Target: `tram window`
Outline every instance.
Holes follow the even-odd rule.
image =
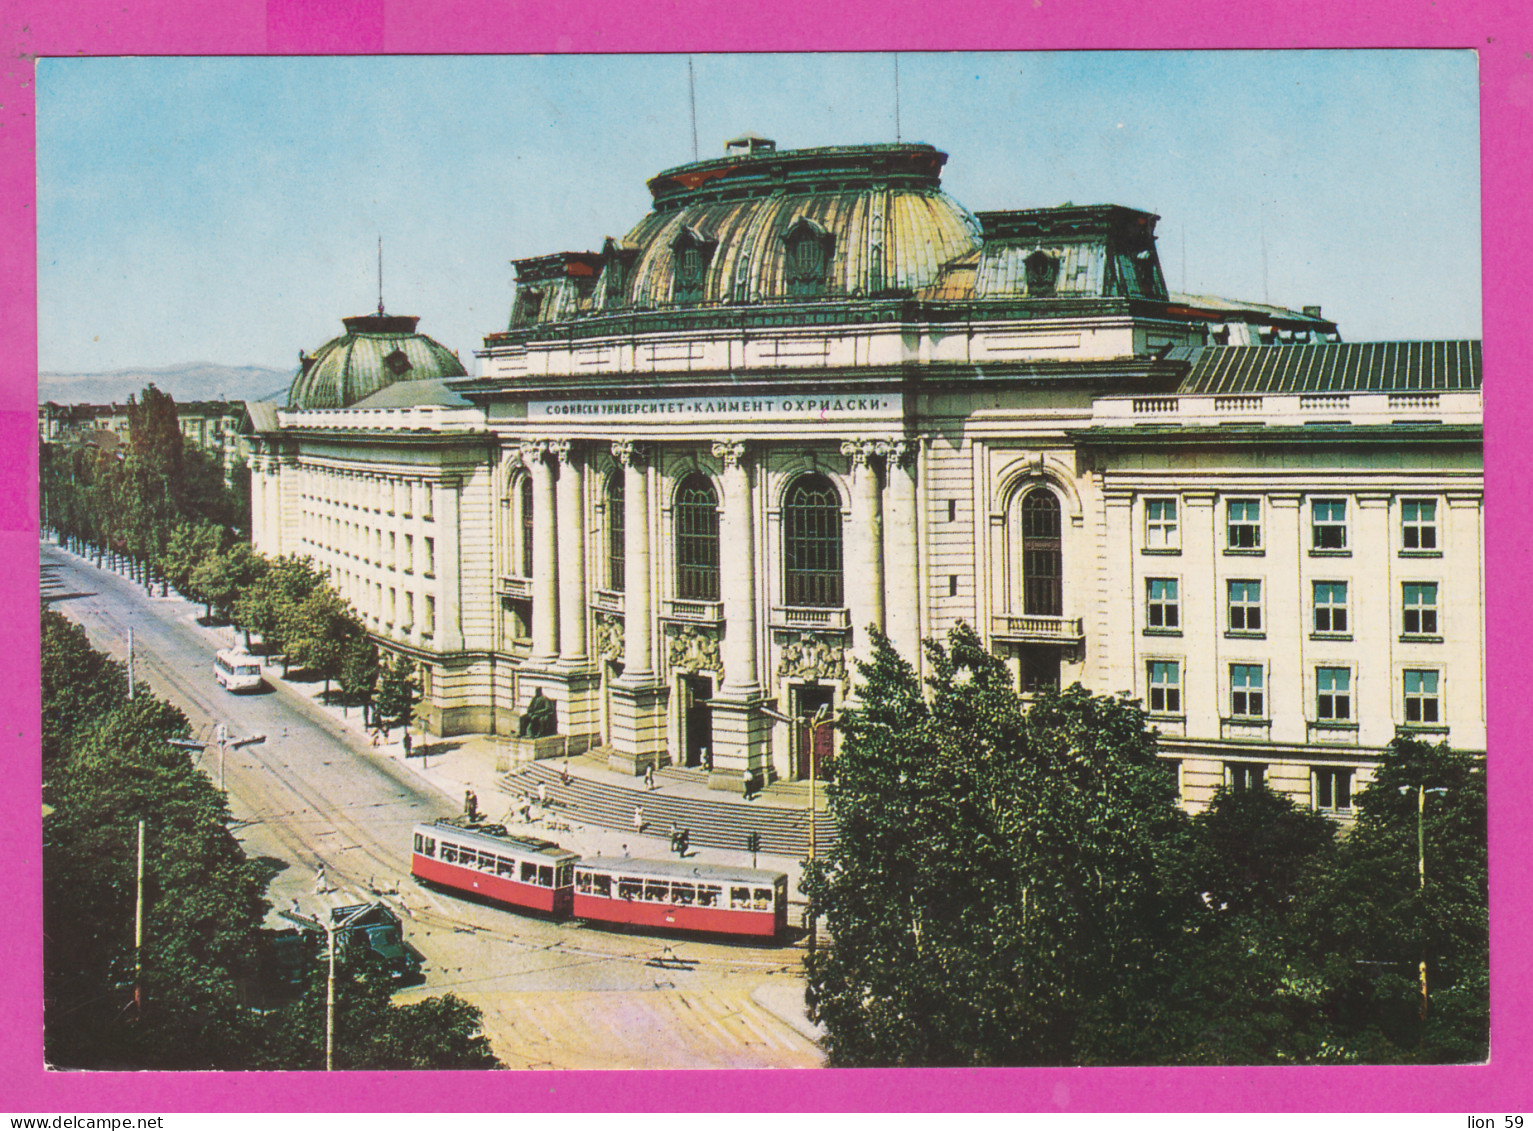
[[[549,887],[553,887],[553,867],[545,865],[538,868],[538,882],[540,886]]]
[[[770,908],[772,900],[772,893],[770,889],[761,888],[754,891],[754,907],[758,910]]]
[[[669,882],[661,880],[646,880],[644,884],[644,893],[643,897],[646,901],[659,902],[667,902],[669,898]]]
[[[731,887],[731,907],[749,907],[750,901],[750,889],[746,887]]]
[[[700,885],[697,890],[697,901],[699,906],[708,907],[713,907],[718,905],[722,892],[719,887],[708,885]]]
[[[521,868],[520,881],[524,883],[535,884],[537,870],[536,865],[530,862],[522,861]]]
[[[618,886],[618,893],[620,898],[627,900],[639,900],[642,896],[642,883],[638,879],[630,878],[620,878]]]
[[[610,898],[611,894],[611,878],[603,875],[592,876],[593,886],[593,894],[603,898]]]
[[[571,885],[573,868],[572,865],[565,864],[558,867],[556,875],[557,879],[556,886],[561,887],[567,887]]]
[[[436,852],[436,843],[434,839],[427,837],[425,840],[425,855],[429,856],[435,856]]]
[[[696,899],[696,889],[694,885],[689,883],[674,883],[671,892],[672,902],[684,905],[692,905]]]
[[[441,858],[446,862],[453,863],[457,863],[457,850],[455,846],[444,843],[441,850]]]
[[[576,885],[577,891],[583,894],[591,894],[593,890],[593,878],[590,873],[578,872],[576,875]]]
[[[513,879],[515,878],[515,862],[511,860],[503,858],[497,858],[496,875]]]
[[[423,837],[418,833],[413,836],[413,851],[418,854],[422,853],[423,847]]]

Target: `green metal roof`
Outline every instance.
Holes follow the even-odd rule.
[[[1440,341],[1432,342],[1373,342],[1294,346],[1208,347],[1198,351],[1191,371],[1178,391],[1183,394],[1337,393],[1385,391],[1470,391],[1481,389],[1481,343],[1477,341]]]
[[[466,376],[466,370],[456,355],[426,335],[416,333],[417,317],[380,314],[344,318],[347,333],[324,344],[313,355],[302,358],[302,368],[289,390],[288,407],[298,409],[346,408],[387,386],[400,381],[424,381]]]

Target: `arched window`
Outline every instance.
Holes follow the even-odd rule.
[[[673,255],[673,301],[680,304],[690,304],[702,301],[705,287],[705,277],[716,245],[714,241],[704,239],[692,228],[684,228],[671,244]]]
[[[785,234],[785,273],[788,295],[795,297],[809,297],[824,294],[826,286],[831,239],[822,227],[805,218],[795,223]]]
[[[785,602],[788,606],[813,607],[839,607],[843,605],[842,538],[840,497],[830,480],[821,474],[808,474],[799,478],[789,487],[783,507]]]
[[[620,467],[609,477],[606,498],[607,577],[609,589],[620,592],[625,590],[625,533],[626,525],[625,506],[624,471]]]
[[[679,599],[715,601],[719,597],[719,525],[716,493],[709,479],[701,474],[692,474],[683,481],[677,492],[674,510],[676,553],[676,592]]]
[[[1048,489],[1036,487],[1027,492],[1021,503],[1021,519],[1024,615],[1062,616],[1062,583],[1061,514],[1058,500]]]

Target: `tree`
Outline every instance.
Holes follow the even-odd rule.
[[[170,531],[184,511],[185,470],[184,463],[184,443],[173,398],[150,383],[137,401],[130,397],[127,407],[129,437],[120,502],[128,531],[130,548],[142,565],[142,580],[149,585],[151,564],[162,557]]]
[[[1026,711],[1005,667],[967,626],[959,625],[945,646],[929,641],[929,705],[912,670],[876,631],[873,661],[861,666],[860,706],[843,717],[844,749],[828,792],[841,832],[832,853],[806,867],[805,889],[835,942],[807,959],[810,1009],[826,1025],[832,1065],[1062,1064],[1080,1058],[1084,1028],[1128,1028],[1145,1023],[1146,984],[1181,923],[1186,904],[1165,889],[1164,847],[1185,831],[1172,780],[1137,705],[1072,689],[1041,694]]]
[[[365,724],[368,719],[368,714],[380,673],[380,662],[378,649],[365,632],[359,631],[348,638],[343,651],[338,677],[341,688],[348,701],[357,701],[363,706]]]
[[[181,522],[174,527],[167,538],[165,549],[157,565],[162,574],[179,593],[208,606],[207,615],[211,616],[211,600],[194,585],[194,575],[199,565],[210,558],[222,554],[230,537],[224,528],[201,522]]]
[[[197,595],[209,607],[209,616],[215,607],[224,619],[232,617],[235,604],[240,594],[257,585],[269,567],[264,557],[252,549],[248,543],[237,542],[221,552],[208,555],[192,571],[190,583]]]
[[[126,668],[90,646],[85,630],[46,606],[42,611],[41,651],[42,751],[46,777],[49,768],[71,752],[75,730],[104,716],[127,696]]]
[[[310,558],[293,555],[285,555],[269,561],[267,570],[260,580],[243,591],[235,600],[234,619],[248,632],[260,632],[268,654],[280,650],[284,655],[284,674],[288,663],[283,633],[285,629],[298,630],[297,608],[324,580]]]
[[[375,717],[379,724],[387,728],[397,725],[408,728],[414,716],[414,708],[420,697],[419,681],[414,662],[402,654],[397,654],[382,664],[375,700]]]
[[[330,682],[337,677],[350,640],[359,635],[365,635],[365,631],[348,604],[327,583],[321,583],[295,607],[289,605],[289,614],[281,622],[284,651],[294,663],[325,679],[324,695],[328,699]]]

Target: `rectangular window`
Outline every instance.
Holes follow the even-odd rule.
[[[403,626],[406,631],[411,630],[414,624],[414,596],[413,592],[405,591],[405,613]]]
[[[392,570],[397,568],[398,560],[398,542],[396,532],[389,531],[389,547],[388,566]]]
[[[1231,690],[1230,710],[1232,717],[1264,718],[1263,669],[1262,665],[1232,664],[1230,668]]]
[[[1147,629],[1169,631],[1180,630],[1178,580],[1173,578],[1149,578],[1147,582]]]
[[[1343,634],[1349,632],[1348,608],[1348,583],[1343,581],[1313,582],[1314,605],[1313,614],[1313,632],[1320,634]]]
[[[403,560],[403,571],[407,573],[412,573],[414,565],[414,540],[413,535],[407,533],[403,537],[403,547],[404,551]]]
[[[1438,635],[1438,587],[1436,583],[1408,583],[1403,585],[1403,634],[1433,636]]]
[[[415,486],[412,481],[406,480],[401,484],[400,495],[403,517],[409,518],[412,513],[412,504]]]
[[[1315,809],[1334,812],[1351,810],[1352,769],[1326,768],[1316,767],[1312,778]]]
[[[1147,499],[1145,503],[1145,548],[1152,550],[1167,550],[1179,548],[1179,532],[1176,499]]]
[[[1352,718],[1350,684],[1350,668],[1321,667],[1316,669],[1316,686],[1317,690],[1316,709],[1317,719],[1322,722],[1350,722]]]
[[[1434,670],[1405,670],[1404,674],[1405,718],[1406,725],[1434,725],[1440,722],[1439,673]]]
[[[422,485],[422,517],[428,520],[433,519],[434,485],[425,481]]]
[[[434,538],[426,536],[423,540],[425,557],[425,574],[428,576],[434,576],[435,572],[434,549]]]
[[[396,589],[391,586],[388,590],[387,618],[386,623],[391,625],[395,622],[396,612]]]
[[[1341,499],[1312,499],[1312,549],[1316,551],[1342,551],[1348,548],[1346,501]]]
[[[1260,499],[1234,499],[1227,502],[1227,548],[1231,550],[1255,550],[1262,548]]]
[[[435,620],[435,597],[427,594],[424,598],[424,612],[423,634],[430,635],[434,634]]]
[[[1228,629],[1232,632],[1245,633],[1257,633],[1263,631],[1261,596],[1262,584],[1260,580],[1229,580],[1227,584]]]
[[[1248,791],[1264,788],[1267,765],[1241,762],[1226,762],[1225,767],[1226,786],[1233,791]]]
[[[1408,499],[1402,501],[1402,550],[1407,551],[1436,551],[1438,547],[1437,515],[1435,500]]]
[[[1154,713],[1180,714],[1181,710],[1181,673],[1179,661],[1153,661],[1148,664],[1149,684],[1149,710]]]

